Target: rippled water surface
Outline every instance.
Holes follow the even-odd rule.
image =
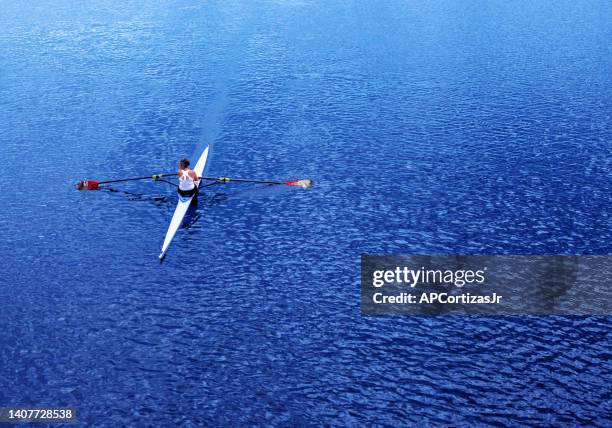
[[[361,317],[359,307],[359,256],[367,254],[609,254],[612,247],[611,216],[612,8],[609,2],[353,1],[43,1],[32,4],[6,0],[0,9],[0,160],[4,171],[0,183],[0,257],[0,405],[75,406],[81,423],[114,426],[158,424],[183,426],[409,424],[571,425],[610,426],[610,318]],[[79,178],[113,178],[171,171],[181,156],[197,156],[208,143],[213,145],[207,174],[246,177],[315,179],[315,188],[304,190],[227,185],[210,191],[200,202],[192,227],[179,232],[162,266],[156,258],[177,198],[169,185],[147,182],[113,186],[122,192],[78,192],[71,187]]]

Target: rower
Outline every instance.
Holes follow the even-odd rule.
[[[181,196],[186,197],[192,196],[197,193],[198,188],[195,183],[198,179],[197,175],[194,170],[189,169],[190,161],[186,158],[179,161],[179,170],[177,174],[179,179],[179,183],[178,192]]]

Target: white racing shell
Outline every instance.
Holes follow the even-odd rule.
[[[164,240],[159,257],[160,261],[163,260],[168,248],[176,233],[180,227],[194,196],[184,197],[179,195],[179,199]],[[207,146],[198,160],[193,170],[194,170],[198,177],[202,176],[207,161],[209,150],[209,146]],[[194,182],[197,188],[200,184],[200,180]]]

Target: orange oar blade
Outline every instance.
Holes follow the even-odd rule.
[[[76,184],[77,191],[78,190],[95,190],[99,189],[99,186],[100,182],[95,180],[83,180]]]
[[[308,188],[312,187],[313,183],[314,182],[310,179],[299,179],[301,180],[297,180],[285,182],[285,184],[293,186],[296,186],[304,188]]]

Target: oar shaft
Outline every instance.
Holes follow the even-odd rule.
[[[146,176],[120,179],[112,180],[101,181],[93,180],[82,180],[74,186],[79,190],[97,190],[100,184],[104,184],[133,181],[149,179],[154,180],[158,180],[163,177],[166,177],[176,175],[175,173],[168,173],[164,174],[157,174]]]
[[[266,180],[244,179],[240,178],[220,177],[207,177],[203,176],[198,178],[205,180],[209,180],[223,183],[234,182],[249,183],[272,184],[283,185],[296,186],[304,188],[309,188],[313,186],[313,181],[309,179],[292,180],[288,181],[270,180]]]
[[[176,175],[176,173],[168,173],[164,174],[158,174],[140,177],[137,177],[121,179],[102,181],[101,181],[97,184],[104,184],[122,182],[141,180],[150,179],[155,180],[159,178],[165,177],[172,176]]]
[[[216,181],[225,182],[231,182],[229,181],[236,182],[251,183],[270,184],[286,184],[286,181],[270,180],[257,180],[237,178],[223,177],[209,177],[201,176],[200,179]]]

